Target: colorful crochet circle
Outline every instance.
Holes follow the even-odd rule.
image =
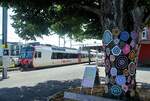
[[[117,29],[112,29],[112,34],[116,36],[118,36],[120,32],[120,30],[116,28]]]
[[[116,39],[115,37],[114,42],[116,45],[118,44],[120,40],[117,38]]]
[[[120,75],[116,76],[116,83],[119,85],[124,85],[126,82],[126,77],[123,75]]]
[[[133,40],[137,40],[138,36],[138,32],[137,34],[134,30],[132,33],[131,31],[131,37]]]
[[[126,31],[124,31],[120,33],[120,39],[124,41],[127,41],[129,38],[129,33]]]
[[[129,53],[130,51],[130,45],[126,44],[125,45],[122,50],[125,55]]]
[[[110,72],[111,76],[117,76],[117,69],[113,67],[114,68],[111,68]]]
[[[102,40],[104,45],[106,46],[113,40],[112,33],[108,30],[106,30],[103,35],[103,36]]]
[[[136,56],[136,54],[134,50],[131,50],[129,54],[129,58],[130,60],[134,60]]]
[[[115,56],[114,55],[110,55],[110,61],[113,62],[115,61]]]
[[[117,85],[113,85],[111,88],[111,93],[115,96],[120,96],[122,93],[122,91],[121,87]]]
[[[128,58],[125,56],[121,55],[117,57],[115,61],[115,67],[120,68],[124,68],[128,67]]]
[[[121,50],[118,46],[114,46],[116,47],[113,47],[111,51],[113,55],[117,56],[120,55],[121,51]]]
[[[130,44],[131,47],[134,48],[135,48],[136,45],[134,40],[132,40]]]
[[[128,91],[128,86],[126,85],[122,85],[122,89],[126,92]]]
[[[136,66],[134,62],[131,62],[128,67],[129,74],[132,76],[135,75],[136,70]]]
[[[128,76],[129,74],[128,69],[124,69],[123,71],[123,75]]]

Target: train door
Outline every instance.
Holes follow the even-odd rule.
[[[45,49],[44,51],[43,49],[42,55],[42,59],[41,57],[42,61],[42,65],[45,66],[50,66],[51,65],[51,61],[50,63],[51,59],[52,51],[49,49]]]
[[[34,67],[38,67],[42,66],[42,58],[41,60],[42,56],[42,52],[41,51],[37,51],[36,49],[34,56],[33,63]]]

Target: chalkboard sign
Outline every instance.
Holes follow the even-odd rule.
[[[82,82],[81,86],[82,84],[82,87],[89,88],[93,88],[95,79],[96,77],[97,67],[95,66],[89,66],[85,68],[84,74]]]

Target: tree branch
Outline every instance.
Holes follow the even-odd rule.
[[[85,10],[93,13],[99,16],[99,17],[102,16],[103,11],[102,13],[101,9],[99,9],[87,6],[83,5],[74,5],[75,7],[84,9]]]
[[[150,15],[148,15],[144,21],[144,23],[147,23],[150,19]]]

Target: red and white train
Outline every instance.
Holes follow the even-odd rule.
[[[90,55],[88,51],[80,51],[76,49],[68,48],[63,48],[59,47],[49,46],[37,45],[39,46],[30,46],[24,47],[21,49],[19,61],[21,70],[25,70],[29,68],[39,68],[51,66],[56,66],[70,64],[82,63],[84,62],[95,61],[96,55],[96,53],[92,53],[91,51]]]

